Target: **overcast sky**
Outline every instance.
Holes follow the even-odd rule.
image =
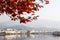
[[[40,19],[38,20],[43,19],[55,21],[59,21],[60,23],[60,0],[50,0],[50,4],[46,5],[44,5],[44,9],[43,7],[39,12],[35,12],[38,13],[40,15]],[[10,21],[10,19],[7,15],[3,14],[5,15],[0,16],[0,23],[8,21]]]
[[[43,8],[40,12],[40,18],[47,19],[55,21],[60,21],[60,7],[59,3],[60,5],[60,0],[50,0],[50,4],[45,6],[45,8]]]

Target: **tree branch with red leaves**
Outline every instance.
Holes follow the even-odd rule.
[[[6,15],[7,15],[12,19],[10,20],[15,20],[13,21],[18,20],[19,20],[21,24],[22,23],[31,22],[31,20],[35,20],[38,19],[36,18],[40,16],[38,16],[34,16],[35,11],[38,11],[40,7],[41,9],[44,5],[37,4],[36,1],[38,0],[0,0],[0,15],[4,14],[5,11]],[[49,0],[39,0],[40,3],[45,4],[49,4]],[[28,14],[30,14],[34,17],[28,16],[28,18],[23,17],[25,16],[20,16],[25,14],[23,13],[26,12]],[[27,15],[26,14],[26,16],[27,16]]]

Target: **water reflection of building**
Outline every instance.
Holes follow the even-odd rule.
[[[11,40],[16,39],[16,36],[18,35],[7,35],[3,37],[7,40]]]
[[[17,40],[18,37],[19,39],[22,38],[33,38],[40,37],[40,35],[30,34],[29,36],[25,34],[20,34],[22,35],[6,35],[1,37],[0,35],[0,39],[1,38],[5,40]]]
[[[23,35],[17,35],[17,37],[22,38],[27,38],[27,35],[25,34],[21,34]]]
[[[38,37],[40,35],[36,35],[30,34],[29,36],[24,34],[25,35],[21,34],[23,35],[8,35],[4,36],[5,40],[14,40],[12,39],[16,40],[16,38],[25,38],[29,37],[34,38]]]

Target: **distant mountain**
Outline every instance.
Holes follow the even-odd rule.
[[[32,28],[34,26],[36,28],[44,27],[45,28],[54,28],[52,29],[56,28],[54,29],[60,29],[60,22],[58,21],[54,21],[50,20],[40,19],[40,20],[27,24],[29,27],[32,23]]]
[[[17,25],[13,23],[15,22],[6,22],[1,24],[0,25],[0,29],[4,29],[9,28],[20,30],[18,29],[27,30],[34,30],[32,29],[39,30],[47,30],[48,28],[43,27],[37,28],[33,27],[29,27],[25,25],[19,24],[21,25]]]
[[[33,29],[45,31],[55,31],[59,30],[60,32],[60,29],[52,28],[58,26],[59,27],[60,26],[60,22],[56,22],[47,20],[39,20],[37,24],[36,25],[38,26],[32,27],[31,28],[29,24],[28,26],[21,24],[17,24],[17,22],[11,21],[6,22],[2,23],[0,23],[0,29],[12,28],[15,29],[20,30],[18,29],[29,30],[33,30]],[[35,24],[33,22],[31,24]],[[32,26],[33,25],[31,25],[31,26]],[[50,29],[50,27],[51,27],[51,28]]]
[[[16,22],[12,21],[7,21],[9,22],[0,23],[0,29],[4,29],[9,28],[20,30],[18,29],[29,30],[33,28],[31,28],[21,24],[17,24]]]

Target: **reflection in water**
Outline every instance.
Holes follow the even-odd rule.
[[[56,39],[60,40],[60,37],[55,37],[51,35],[41,35],[43,34],[39,35],[36,35],[32,34],[28,35],[22,34],[24,35],[12,35],[0,36],[0,40],[58,40]]]
[[[14,40],[18,38],[29,38],[27,37],[31,38],[35,38],[39,36],[40,35],[34,35],[32,34],[28,35],[22,34],[24,35],[10,35],[0,36],[0,39],[9,40]]]
[[[17,37],[21,38],[24,37],[25,38],[30,37],[34,38],[40,36],[38,35],[34,35],[32,34],[28,35],[22,34],[24,35],[9,35],[3,36],[7,39],[12,39]]]
[[[16,39],[16,35],[6,35],[5,38],[7,40],[9,40]]]
[[[39,35],[34,35],[32,34],[28,35],[22,34],[24,35],[10,35],[0,36],[0,39],[9,40],[15,40],[17,38],[25,38],[29,37],[34,38]]]

